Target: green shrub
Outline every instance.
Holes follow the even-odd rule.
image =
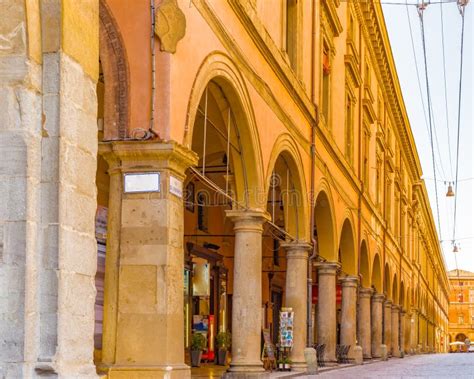
[[[207,345],[207,338],[201,333],[194,333],[192,336],[191,345],[191,349],[194,350],[201,350],[201,351],[205,349]]]
[[[218,349],[225,350],[229,350],[231,345],[231,334],[228,332],[219,332],[216,337],[216,340]]]

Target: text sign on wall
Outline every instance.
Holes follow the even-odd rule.
[[[169,192],[180,198],[184,197],[183,196],[183,183],[177,178],[173,176],[170,176],[169,185]]]
[[[160,192],[160,172],[150,172],[148,173],[130,173],[124,174],[124,192],[127,193],[154,192]]]

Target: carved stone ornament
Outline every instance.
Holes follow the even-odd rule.
[[[161,44],[161,50],[172,53],[176,52],[177,43],[184,37],[186,28],[186,20],[184,14],[179,8],[176,0],[163,0],[156,11],[155,20],[155,34],[159,37]]]

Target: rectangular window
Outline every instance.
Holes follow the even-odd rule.
[[[400,192],[397,188],[395,196],[394,222],[394,229],[395,237],[398,238],[400,234]],[[400,239],[399,242],[400,244]]]
[[[297,0],[287,0],[286,5],[286,50],[292,69],[296,71],[297,51]]]
[[[349,14],[348,34],[347,37],[350,41],[355,41],[355,29],[354,20],[352,14]]]
[[[362,161],[362,178],[366,192],[368,190],[369,182],[369,153],[370,139],[368,131],[364,130],[363,137],[363,144],[362,148],[363,148],[362,154],[363,152]]]
[[[381,173],[382,167],[382,162],[380,158],[377,158],[376,175],[376,205],[379,209],[380,208],[381,198],[381,179],[382,171]]]
[[[280,243],[279,239],[275,238],[273,240],[273,263],[275,266],[279,266],[279,253]]]
[[[470,289],[469,292],[469,301],[472,303],[474,303],[474,289]]]
[[[208,203],[206,194],[202,192],[201,192],[197,194],[198,215],[198,229],[202,231],[207,232],[208,230]]]
[[[348,161],[352,166],[353,146],[352,140],[353,138],[353,107],[351,98],[349,94],[346,94],[345,115],[345,156]]]
[[[370,87],[370,80],[371,82],[370,73],[370,68],[368,63],[366,60],[364,68],[364,77],[365,85],[369,87]]]
[[[386,184],[385,204],[385,217],[390,227],[391,211],[391,183],[389,179]]]
[[[330,75],[331,71],[330,62],[329,49],[325,44],[323,51],[322,77],[322,113],[326,122],[326,124],[329,128],[330,98]]]

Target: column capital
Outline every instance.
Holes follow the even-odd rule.
[[[271,219],[269,213],[263,210],[259,209],[250,209],[246,210],[226,210],[225,212],[226,216],[234,223],[234,231],[246,231],[263,232],[263,223]]]
[[[99,154],[106,160],[109,165],[109,169],[113,171],[132,172],[140,171],[141,172],[161,170],[170,170],[182,180],[185,176],[185,172],[188,167],[196,165],[198,161],[198,157],[196,153],[174,141],[161,142],[151,141],[113,141],[99,143]]]
[[[359,297],[362,298],[370,298],[374,292],[375,291],[371,288],[361,287],[359,287]]]
[[[309,256],[309,252],[312,248],[312,245],[303,241],[294,241],[292,242],[286,242],[281,244],[281,247],[286,251],[287,259],[301,259],[308,260]]]
[[[390,309],[392,305],[392,301],[388,299],[387,298],[384,302],[384,307],[389,307]]]
[[[336,262],[319,262],[315,265],[318,271],[318,275],[336,275],[337,271],[339,270],[341,266],[340,263]]]
[[[374,293],[372,297],[372,301],[375,302],[383,303],[385,299],[385,295],[381,293]]]
[[[400,308],[400,315],[405,316],[407,314],[406,310],[405,310],[402,308]]]
[[[392,309],[392,313],[399,312],[400,310],[400,306],[396,305],[397,304],[392,304],[391,309]]]
[[[344,276],[339,279],[341,283],[342,287],[357,287],[359,282],[359,278],[355,276]]]

